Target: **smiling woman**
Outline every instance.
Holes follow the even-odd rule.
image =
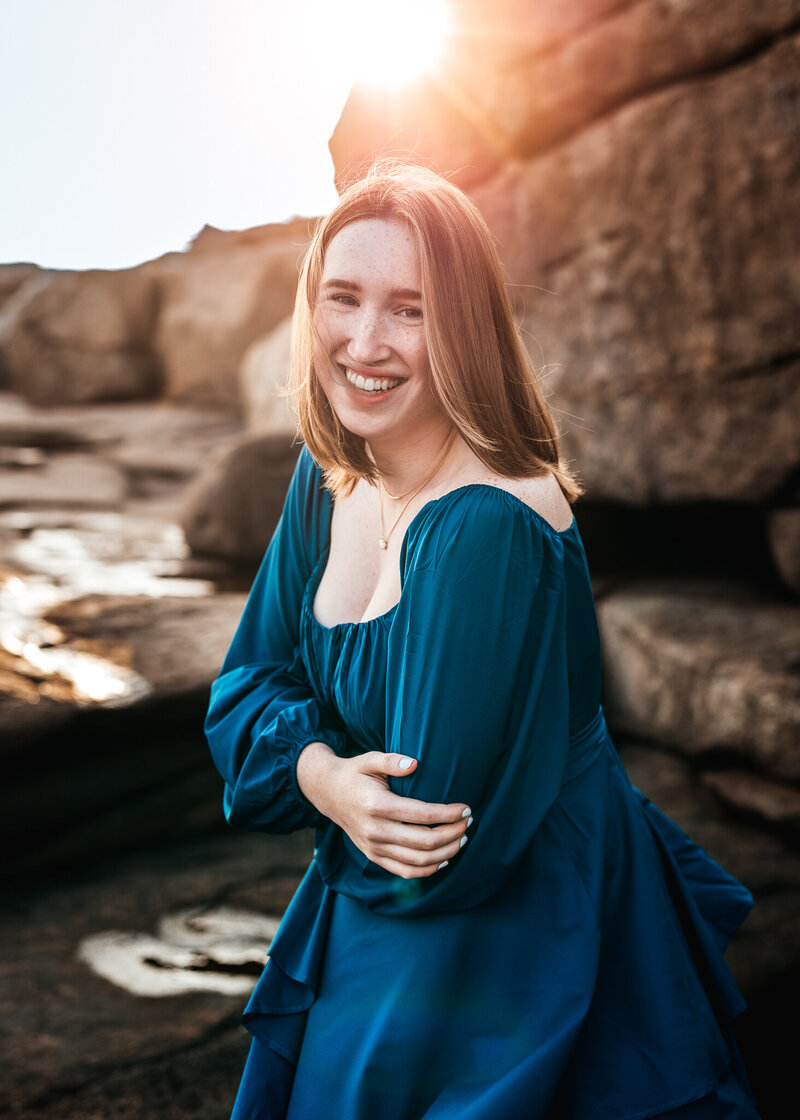
[[[601,704],[600,642],[586,558],[571,504],[582,490],[559,453],[558,435],[521,341],[491,235],[472,202],[428,169],[381,164],[347,190],[315,232],[301,272],[294,321],[293,383],[304,443],[282,515],[211,697],[205,730],[225,786],[225,816],[234,827],[279,832],[316,826],[316,854],[283,919],[243,1018],[254,1037],[234,1108],[234,1120],[317,1120],[320,1116],[388,1120],[756,1120],[728,1021],[743,1003],[722,956],[727,939],[748,912],[752,897],[631,786],[608,733]]]

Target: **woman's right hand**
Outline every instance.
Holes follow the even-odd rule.
[[[467,843],[465,834],[472,819],[469,807],[462,803],[438,804],[421,801],[394,794],[389,788],[388,778],[409,776],[417,768],[417,761],[407,756],[373,751],[351,758],[340,758],[324,743],[310,743],[302,750],[297,763],[297,780],[303,794],[323,814],[340,826],[368,859],[393,874],[406,879],[432,876]]]

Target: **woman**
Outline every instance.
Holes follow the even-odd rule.
[[[295,312],[293,378],[304,445],[282,514],[211,699],[206,732],[225,787],[225,814],[234,827],[279,832],[316,826],[316,854],[273,942],[268,963],[244,1014],[254,1039],[233,1113],[237,1120],[405,1120],[632,1119],[659,1115],[697,1120],[755,1117],[728,1023],[744,1004],[721,956],[728,937],[750,909],[751,897],[630,785],[607,733],[600,703],[599,641],[585,556],[570,505],[581,491],[559,456],[556,433],[521,344],[491,237],[476,209],[458,190],[426,169],[379,167],[349,189],[316,233],[302,269]]]

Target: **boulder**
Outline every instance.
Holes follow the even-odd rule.
[[[262,557],[280,515],[288,486],[299,452],[288,435],[248,436],[240,438],[221,450],[200,474],[188,492],[181,516],[181,521],[189,547],[196,553],[253,561]]]
[[[749,594],[746,589],[721,582],[648,582],[607,593],[597,605],[603,648],[604,705],[613,728],[672,745],[688,755],[737,756],[778,782],[800,780],[800,679],[796,671],[800,660],[800,606],[772,602]]]
[[[0,353],[10,387],[39,405],[50,405],[152,397],[160,388],[160,370],[150,343],[157,311],[157,292],[149,273],[137,268],[117,271],[38,272],[20,286],[6,302],[0,322]]]
[[[245,420],[249,429],[265,434],[280,433],[292,437],[297,427],[291,407],[290,399],[285,393],[290,368],[291,318],[287,318],[266,336],[255,341],[245,353],[240,369],[240,390],[243,403]]]
[[[534,361],[554,363],[544,385],[567,428],[565,451],[576,462],[592,498],[640,504],[701,500],[765,501],[781,491],[800,465],[795,418],[800,412],[800,321],[793,312],[800,297],[800,258],[795,231],[780,216],[800,206],[800,156],[795,117],[785,108],[800,98],[800,38],[784,41],[751,62],[710,78],[654,94],[621,109],[540,158],[509,167],[473,193],[501,244],[501,254],[518,291]]]
[[[220,239],[212,236],[199,243],[199,248],[186,254],[172,254],[153,265],[161,294],[161,309],[154,342],[165,372],[165,389],[169,398],[237,412],[241,408],[238,378],[239,364],[248,347],[292,313],[299,265],[310,235],[307,221],[302,236],[297,223],[288,224],[282,237],[271,231],[269,235]]]
[[[773,559],[777,570],[786,586],[796,592],[800,592],[800,506],[771,510],[767,518],[767,526],[768,538]]]

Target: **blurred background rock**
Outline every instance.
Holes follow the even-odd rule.
[[[795,0],[577,0],[573,3],[453,0],[454,35],[439,69],[399,94],[356,85],[330,141],[339,184],[379,151],[412,156],[451,176],[473,196],[497,238],[532,357],[587,491],[576,511],[593,572],[604,647],[606,711],[632,779],[756,894],[757,905],[728,954],[749,1002],[741,1037],[766,1117],[794,1116],[790,1025],[800,990],[800,408],[800,3]],[[297,450],[284,384],[297,268],[313,224],[300,220],[233,233],[205,228],[188,249],[123,271],[55,271],[27,264],[0,265],[0,701],[4,902],[0,999],[6,1056],[0,1110],[19,1117],[227,1117],[247,1043],[237,1017],[264,957],[264,940],[241,938],[242,915],[280,915],[309,857],[311,838],[234,837],[221,822],[220,789],[201,735],[204,705],[280,508]],[[142,976],[171,976],[170,995],[139,995],[98,975],[97,937],[115,929]],[[196,916],[164,935],[159,924],[188,906]],[[132,931],[157,940],[146,950],[131,941]]]

